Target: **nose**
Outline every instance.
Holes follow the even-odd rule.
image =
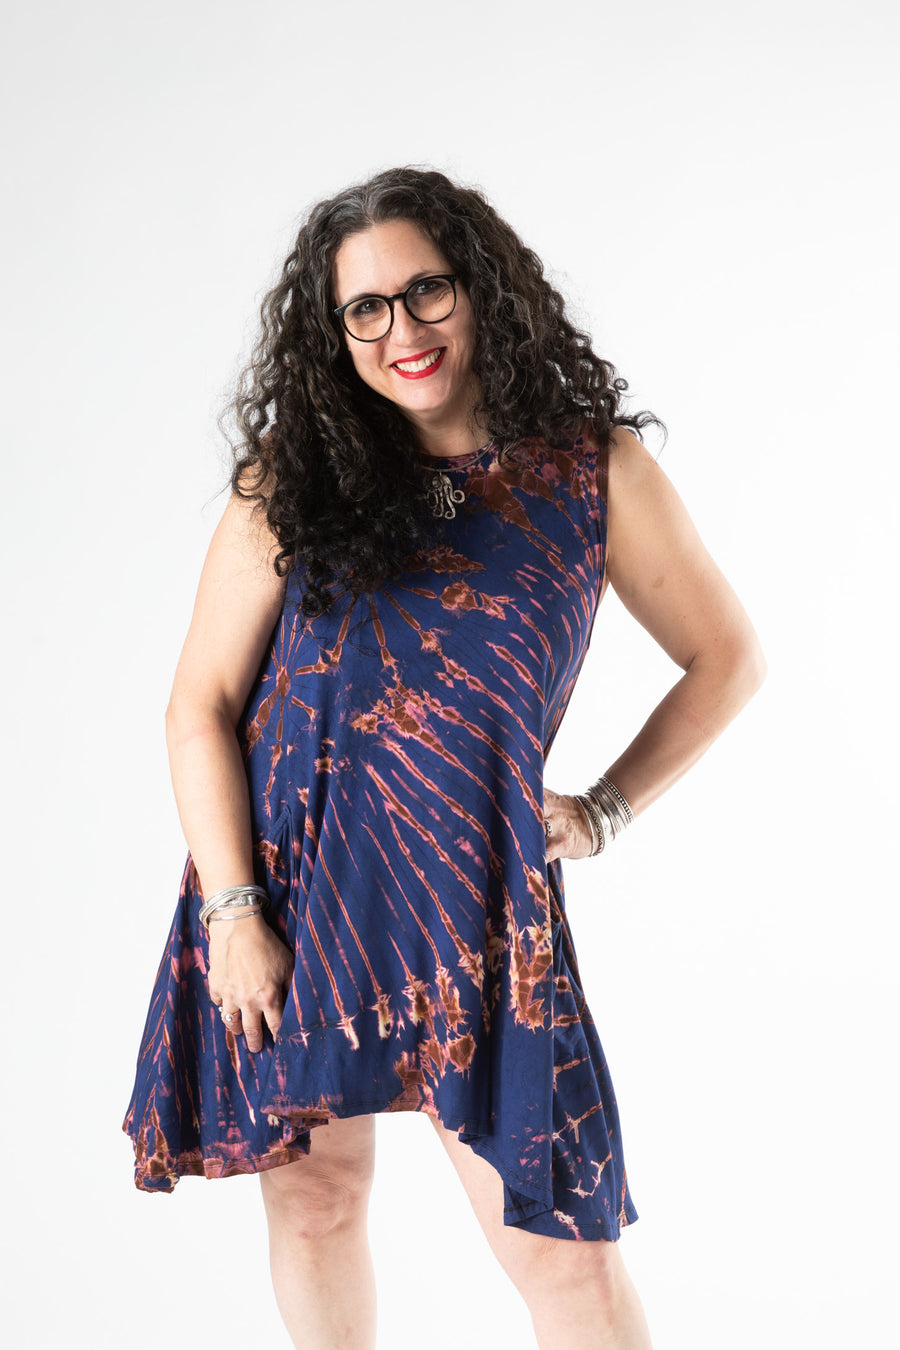
[[[396,300],[394,304],[394,316],[390,335],[396,346],[408,347],[420,341],[424,332],[430,327],[410,314],[402,300]]]

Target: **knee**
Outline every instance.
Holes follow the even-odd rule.
[[[504,1264],[509,1275],[528,1304],[548,1296],[576,1299],[589,1292],[599,1305],[612,1306],[618,1299],[620,1282],[623,1272],[617,1243],[607,1241],[577,1241],[569,1239],[542,1237],[520,1232],[516,1236],[533,1240],[514,1244]]]
[[[372,1178],[365,1174],[330,1176],[310,1170],[302,1171],[306,1165],[302,1159],[299,1163],[276,1169],[262,1176],[263,1194],[270,1223],[275,1225],[295,1239],[312,1242],[365,1221]],[[291,1173],[285,1177],[277,1173]]]

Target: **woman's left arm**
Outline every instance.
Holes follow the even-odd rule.
[[[739,600],[705,548],[676,491],[644,446],[630,433],[618,428],[610,439],[608,501],[607,577],[623,604],[684,673],[647,720],[640,732],[605,773],[625,797],[636,816],[669,788],[703,754],[758,689],[765,675],[765,663],[757,636]],[[590,850],[590,833],[575,799],[547,791],[544,806],[553,827],[547,857],[584,857]]]

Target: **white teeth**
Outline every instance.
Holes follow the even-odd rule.
[[[419,360],[412,362],[394,362],[395,367],[405,373],[414,373],[425,369],[434,364],[442,354],[442,349],[438,349]]]

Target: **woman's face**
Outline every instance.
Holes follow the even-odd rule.
[[[446,438],[471,436],[473,409],[478,400],[479,386],[472,369],[475,334],[472,308],[461,282],[457,282],[457,303],[450,317],[435,323],[425,323],[410,315],[401,299],[394,302],[394,321],[387,335],[373,342],[361,342],[343,333],[355,369],[362,381],[395,404],[417,428],[424,448]],[[395,220],[375,225],[346,239],[334,259],[335,305],[342,305],[363,295],[390,296],[406,290],[413,281],[429,275],[453,273],[451,265],[435,243],[413,221]]]

